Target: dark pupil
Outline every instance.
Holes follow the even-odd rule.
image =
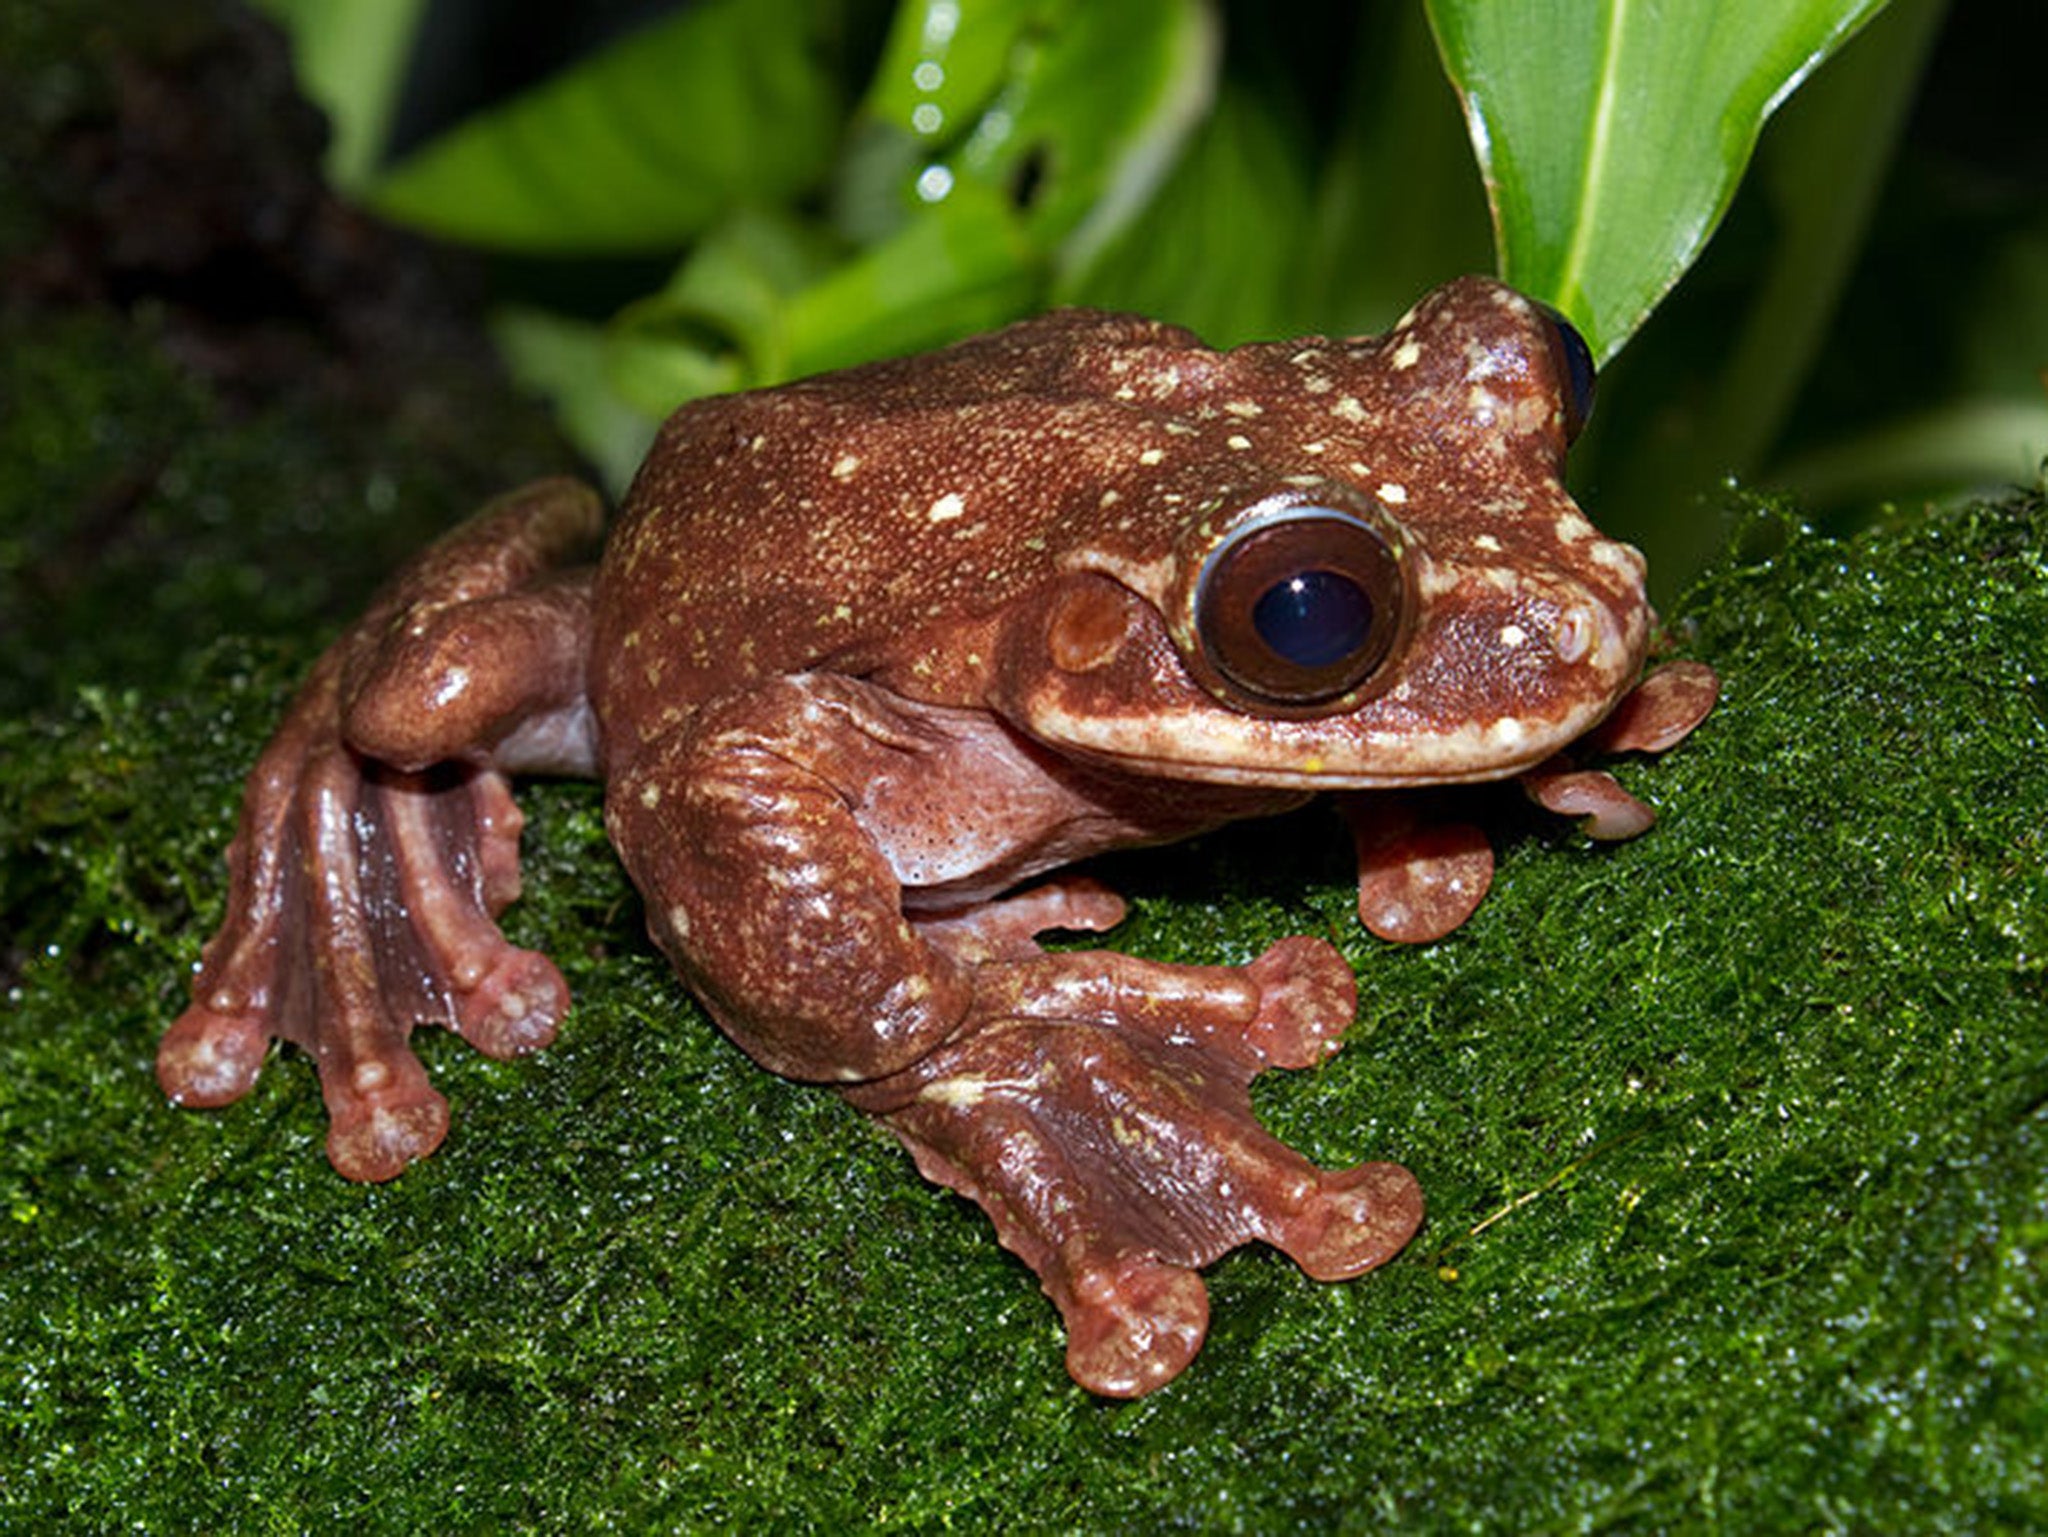
[[[1251,618],[1258,636],[1276,655],[1301,668],[1320,668],[1343,660],[1361,649],[1370,631],[1373,617],[1372,600],[1359,585],[1340,573],[1323,569],[1309,569],[1269,587],[1254,604]]]

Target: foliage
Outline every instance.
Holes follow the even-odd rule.
[[[1767,115],[1886,2],[1843,5],[1762,0],[1705,7],[1636,6],[1620,0],[1505,6],[1434,0],[1430,12],[1450,71],[1466,109],[1492,206],[1501,276],[1578,320],[1599,363],[1609,360],[1690,264],[1728,207]]]
[[[498,335],[524,378],[549,392],[584,450],[622,486],[658,418],[683,398],[924,347],[1058,301],[1132,308],[1187,323],[1219,343],[1260,335],[1379,329],[1432,282],[1486,263],[1483,206],[1489,202],[1503,275],[1574,317],[1604,360],[1621,349],[1721,224],[1768,115],[1800,90],[1784,129],[1767,140],[1747,236],[1683,325],[1632,350],[1625,382],[1635,405],[1579,456],[1599,520],[1646,544],[1669,579],[1696,565],[1720,537],[1696,497],[1728,472],[1760,471],[1778,448],[1842,504],[1883,494],[1838,444],[1869,431],[1869,416],[1816,441],[1785,443],[1782,435],[1861,255],[1943,0],[1759,0],[1704,8],[1573,0],[1514,6],[1462,0],[1379,7],[1328,0],[1275,13],[1219,0],[1009,0],[960,8],[949,0],[714,0],[580,38],[555,69],[464,109],[442,132],[401,128],[392,74],[420,63],[419,7],[386,6],[372,27],[336,28],[334,0],[269,0],[296,27],[305,78],[337,119],[334,174],[373,208],[446,236],[528,254],[640,253],[674,264],[636,299],[576,307],[509,290]],[[1942,487],[2023,477],[2048,444],[2048,413],[2029,368],[1960,379],[1968,401],[1930,419],[1890,457]],[[500,27],[544,47],[548,23],[512,10]],[[1461,97],[1473,144],[1464,144],[1446,73]],[[1908,393],[1871,409],[1901,411],[1926,399]]]

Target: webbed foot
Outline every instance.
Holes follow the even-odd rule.
[[[1268,1066],[1313,1066],[1334,1051],[1356,1005],[1353,977],[1339,954],[1321,940],[1293,938],[1241,968],[1168,966],[1103,952],[1045,955],[982,967],[973,1026],[906,1074],[848,1091],[848,1098],[879,1116],[909,1148],[925,1176],[973,1199],[994,1221],[1000,1240],[1037,1273],[1067,1323],[1069,1372],[1093,1392],[1126,1398],[1150,1392],[1179,1374],[1200,1347],[1207,1328],[1208,1300],[1197,1271],[1231,1249],[1257,1239],[1281,1249],[1317,1280],[1360,1275],[1399,1252],[1423,1220],[1421,1188],[1405,1169],[1383,1162],[1325,1171],[1262,1129],[1250,1106],[1249,1083]]]
[[[408,1045],[415,1022],[444,1023],[491,1057],[515,1056],[547,1045],[568,1002],[567,986],[549,959],[506,942],[493,918],[517,893],[517,843],[521,820],[502,775],[454,765],[423,774],[403,774],[366,764],[321,726],[331,682],[318,674],[252,778],[235,848],[227,919],[207,950],[189,1007],[159,1045],[157,1072],[164,1091],[178,1105],[209,1108],[233,1101],[252,1087],[273,1036],[291,1041],[314,1057],[329,1115],[328,1154],[336,1169],[353,1180],[386,1180],[439,1145],[448,1128],[448,1109]]]
[[[557,568],[596,532],[600,511],[592,493],[558,480],[507,495],[423,553],[318,663],[248,780],[234,847],[226,920],[205,951],[190,1005],[161,1041],[156,1071],[175,1104],[211,1108],[237,1099],[252,1087],[273,1037],[293,1042],[313,1056],[329,1115],[328,1157],[350,1179],[387,1180],[440,1145],[449,1111],[408,1045],[416,1023],[442,1023],[491,1057],[517,1056],[549,1044],[569,1000],[563,977],[545,956],[510,945],[494,919],[519,894],[518,843],[522,822],[505,773],[523,767],[574,771],[595,760],[582,695],[589,581]]]

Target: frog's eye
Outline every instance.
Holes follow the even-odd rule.
[[[1549,323],[1563,395],[1565,436],[1568,443],[1576,439],[1590,416],[1594,402],[1596,370],[1589,346],[1576,328],[1557,311],[1547,305],[1537,304],[1538,308]]]
[[[1398,559],[1384,536],[1362,520],[1330,508],[1302,507],[1279,519],[1250,526],[1218,549],[1206,563],[1196,595],[1196,630],[1206,658],[1231,685],[1261,701],[1299,709],[1334,700],[1364,685],[1388,659],[1404,621],[1406,589]]]

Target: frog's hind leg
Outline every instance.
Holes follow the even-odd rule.
[[[329,1115],[328,1156],[351,1179],[386,1180],[441,1143],[449,1112],[407,1044],[416,1022],[444,1023],[490,1056],[509,1057],[547,1045],[569,1000],[561,974],[545,956],[510,945],[494,920],[517,895],[520,817],[505,774],[516,768],[586,768],[595,753],[581,694],[589,582],[548,568],[595,529],[596,501],[555,482],[500,501],[423,555],[318,664],[249,779],[231,864],[228,912],[200,967],[192,1003],[159,1047],[158,1079],[174,1102],[195,1107],[229,1103],[251,1087],[273,1036],[293,1042],[314,1057]]]

